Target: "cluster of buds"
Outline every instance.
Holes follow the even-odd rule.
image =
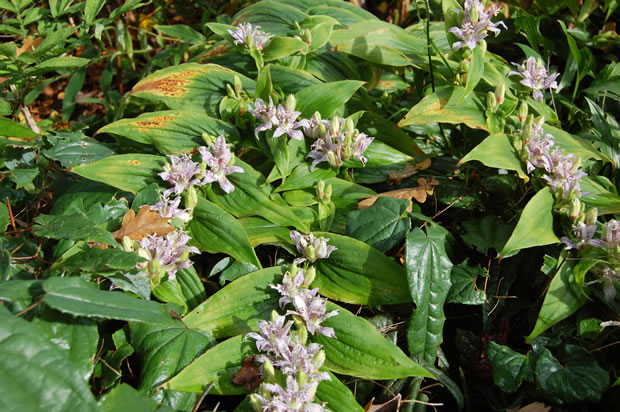
[[[496,88],[494,92],[490,91],[487,94],[487,109],[492,113],[496,113],[500,106],[504,103],[505,99],[505,86],[503,83],[499,83]]]
[[[328,239],[321,237],[315,237],[313,233],[306,235],[302,235],[298,232],[293,230],[290,234],[291,239],[294,243],[298,252],[303,256],[294,260],[295,264],[299,264],[308,261],[309,263],[313,263],[318,259],[327,259],[334,250],[336,250],[336,247],[327,245]]]
[[[294,263],[284,276],[281,284],[269,286],[279,292],[281,296],[279,303],[281,310],[291,303],[295,310],[288,310],[284,316],[272,311],[271,321],[257,321],[258,331],[245,335],[255,340],[257,349],[262,353],[254,358],[262,364],[262,374],[265,383],[250,397],[253,408],[257,411],[326,411],[324,405],[313,403],[319,381],[331,379],[328,373],[319,371],[325,360],[325,354],[320,344],[314,343],[307,344],[308,334],[319,334],[332,338],[336,338],[334,329],[320,324],[326,320],[337,315],[338,310],[327,312],[326,300],[318,295],[318,288],[308,289],[317,273],[312,266],[305,270],[301,269]],[[286,319],[291,314],[293,319]],[[290,330],[295,324],[295,331]],[[279,380],[277,374],[284,378]],[[284,380],[285,386],[280,385]]]
[[[552,135],[543,133],[544,116],[535,120],[531,114],[525,124],[521,132],[519,145],[524,149],[523,153],[527,164],[527,170],[529,174],[537,168],[542,168],[548,173],[542,176],[548,183],[556,194],[556,198],[569,201],[581,195],[581,191],[579,180],[586,175],[581,169],[580,159],[576,156],[571,154],[565,155],[561,149],[555,148],[551,153],[550,151],[554,144],[554,139]]]
[[[195,186],[200,186],[214,182],[218,182],[220,186],[226,193],[230,193],[234,190],[234,186],[230,182],[226,176],[233,173],[243,173],[243,169],[237,166],[233,166],[234,162],[234,156],[230,149],[230,144],[227,144],[223,136],[220,136],[215,139],[209,138],[209,147],[201,146],[198,150],[202,157],[202,163],[194,162],[188,154],[184,154],[180,157],[172,155],[170,158],[172,163],[164,165],[164,171],[158,175],[165,181],[174,184],[174,187],[166,190],[163,194],[167,196],[173,193],[177,195],[186,190],[191,190]],[[191,208],[195,207],[195,203],[189,207]]]
[[[235,45],[241,44],[245,46],[249,49],[263,50],[263,49],[266,44],[273,36],[273,35],[260,30],[260,26],[252,27],[251,23],[242,23],[237,26],[235,30],[228,30],[229,34],[233,37]]]
[[[153,287],[159,285],[166,274],[168,275],[168,280],[174,280],[177,271],[188,267],[192,264],[189,258],[190,253],[199,253],[198,249],[187,245],[188,241],[192,239],[182,230],[175,230],[164,236],[150,235],[145,237],[139,241],[133,241],[127,235],[123,239],[123,249],[126,251],[136,251],[139,256],[145,258],[146,262],[141,262],[137,264],[137,268],[145,273],[150,280]]]
[[[501,11],[502,7],[491,3],[486,9],[483,4],[478,0],[465,0],[464,7],[464,13],[460,27],[454,26],[448,30],[461,40],[453,43],[453,48],[457,50],[464,47],[468,47],[472,51],[476,46],[478,41],[485,39],[488,35],[488,31],[493,32],[496,36],[501,32],[500,25],[507,29],[503,21],[499,21],[498,23],[494,23],[491,19]],[[457,9],[457,13],[461,13],[461,9]]]
[[[255,136],[258,137],[258,132],[271,130],[275,127],[276,128],[273,133],[273,137],[279,137],[287,133],[292,138],[302,141],[304,137],[302,131],[298,128],[310,126],[308,120],[304,119],[296,121],[302,112],[295,111],[296,101],[294,95],[288,95],[285,105],[279,104],[276,108],[270,96],[268,106],[261,98],[256,98],[255,107],[249,109],[250,113],[258,120],[263,123],[255,129]]]
[[[557,89],[558,85],[556,79],[559,75],[559,73],[548,74],[544,64],[533,56],[530,57],[521,64],[515,63],[511,63],[517,67],[518,71],[511,71],[508,75],[517,75],[521,77],[520,83],[525,86],[533,90],[533,98],[538,101],[543,101],[544,97],[542,90],[549,89]]]
[[[321,120],[319,113],[315,113],[309,122],[308,126],[305,130],[306,135],[313,137],[320,136],[313,144],[307,156],[313,159],[311,167],[312,171],[319,163],[326,161],[332,167],[336,168],[342,165],[344,161],[354,158],[359,159],[364,166],[368,160],[362,155],[374,139],[356,129],[351,118],[346,119],[335,117],[330,121]]]

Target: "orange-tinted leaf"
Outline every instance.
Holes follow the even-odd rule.
[[[133,240],[139,241],[146,236],[153,234],[160,236],[164,236],[175,228],[168,224],[169,219],[160,217],[157,211],[151,210],[149,204],[141,207],[137,216],[134,211],[130,209],[124,216],[120,229],[113,233],[114,238],[121,242],[124,236],[128,236]]]
[[[374,204],[378,197],[385,196],[401,199],[408,199],[411,201],[412,197],[418,202],[423,204],[426,200],[428,195],[432,195],[434,191],[434,187],[440,183],[432,176],[431,179],[419,178],[418,181],[419,186],[415,188],[400,189],[392,191],[381,193],[374,196],[363,199],[358,204],[358,209],[364,209],[369,207]],[[407,209],[410,213],[412,209],[411,203]]]
[[[388,183],[393,184],[400,185],[403,180],[417,173],[422,170],[429,168],[431,165],[431,158],[426,158],[421,161],[417,163],[413,164],[407,164],[402,170],[396,171],[389,173],[388,178]]]

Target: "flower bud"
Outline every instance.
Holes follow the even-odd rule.
[[[185,200],[185,207],[190,210],[193,210],[196,206],[198,201],[197,196],[196,188],[192,185],[188,190],[187,196]]]
[[[520,106],[519,109],[519,120],[524,123],[528,115],[528,106],[526,102],[524,101],[523,101]]]
[[[325,198],[328,202],[331,201],[332,191],[332,185],[330,184],[328,184],[325,189]]]
[[[299,269],[297,265],[294,263],[292,263],[289,268],[289,272],[293,277],[296,274]]]
[[[493,113],[495,113],[497,109],[497,98],[495,94],[493,92],[489,91],[487,95],[487,109]]]
[[[597,221],[598,213],[598,209],[596,208],[590,208],[586,214],[585,222],[587,226],[595,225]]]
[[[499,83],[496,88],[495,90],[495,94],[497,99],[496,101],[498,105],[504,104],[503,103],[505,99],[505,87],[504,83]]]
[[[227,94],[229,98],[233,98],[233,99],[237,97],[233,88],[230,84],[227,83],[226,86]]]
[[[235,90],[237,97],[243,91],[243,87],[240,79],[238,75],[235,75],[233,79],[234,88],[234,92]]]
[[[125,235],[124,237],[123,235],[122,244],[123,250],[127,252],[133,252],[134,250],[134,245],[133,241],[130,237]]]
[[[344,132],[346,136],[351,136],[352,139],[353,135],[352,137],[353,134],[355,129],[353,122],[354,121],[350,118],[347,118],[345,122],[344,128]]]
[[[300,32],[300,37],[306,44],[310,45],[312,42],[312,37],[311,32],[307,29],[302,29]]]
[[[307,383],[307,376],[303,369],[301,369],[297,371],[295,378],[299,386],[302,387]]]
[[[154,277],[158,277],[161,276],[162,268],[160,262],[156,259],[152,259],[148,264],[147,269],[150,274],[156,276]]]
[[[316,190],[317,197],[320,199],[323,199],[325,190],[325,183],[323,180],[319,180],[317,183]]]
[[[203,162],[199,165],[200,169],[200,176],[203,177],[205,175],[207,167],[208,166],[206,162]]]
[[[315,249],[313,245],[308,245],[304,252],[305,257],[311,262],[315,261],[316,260],[316,256]]]
[[[215,142],[216,138],[205,132],[202,133],[202,138],[204,142],[205,142],[207,146],[211,146]]]
[[[189,258],[190,253],[189,248],[185,248],[182,252],[179,258],[178,263],[183,263],[190,259]]]
[[[572,222],[576,222],[583,213],[584,209],[584,205],[582,203],[579,199],[580,198],[574,198],[571,202],[569,211],[569,215],[570,219]]]
[[[142,257],[148,260],[152,259],[151,258],[150,254],[147,249],[143,248],[139,248],[137,252],[138,256]]]
[[[314,357],[312,361],[313,365],[314,365],[316,370],[319,370],[323,364],[326,358],[324,350],[320,350]]]
[[[314,280],[316,276],[316,269],[312,266],[305,271],[304,278],[303,286],[305,287],[309,287],[312,283]]]
[[[293,319],[294,323],[297,333],[297,339],[300,344],[305,345],[307,341],[308,333],[304,320],[300,317],[294,314]]]
[[[330,122],[330,127],[329,131],[331,137],[336,137],[339,135],[340,131],[340,119],[336,116],[334,116]]]
[[[272,309],[271,316],[271,322],[275,322],[278,317],[280,316],[277,311],[273,310]]]
[[[337,159],[336,155],[333,151],[329,151],[327,154],[327,160],[331,167],[336,168],[340,166],[340,164]]]
[[[249,398],[250,400],[250,404],[252,408],[255,412],[262,412],[264,408],[263,407],[262,403],[256,395],[257,394],[250,394]]]
[[[263,364],[263,366],[262,375],[265,382],[270,383],[276,383],[276,381],[275,370],[273,365],[270,360],[266,359]]]
[[[526,144],[528,143],[532,132],[532,126],[534,121],[534,117],[531,113],[527,118],[527,119],[523,127],[521,135],[522,135],[523,143]]]
[[[295,110],[296,102],[295,97],[293,94],[289,94],[286,99],[285,107],[287,112],[291,112]]]
[[[470,20],[473,26],[476,26],[479,20],[479,15],[478,8],[475,6],[474,6],[470,8]]]

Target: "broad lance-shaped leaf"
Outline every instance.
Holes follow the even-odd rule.
[[[141,360],[140,380],[139,389],[142,393],[150,395],[163,383],[179,372],[199,355],[215,344],[214,340],[206,334],[194,329],[190,329],[180,321],[171,319],[166,323],[158,324],[130,323],[131,335],[131,343]],[[155,395],[159,398],[163,397],[163,392]]]
[[[196,246],[202,251],[206,251],[210,253],[226,253],[240,261],[250,263],[260,268],[261,264],[257,257],[251,244],[244,230],[239,221],[219,206],[200,197],[193,213],[193,219],[189,222],[188,227],[192,240],[190,244]]]
[[[243,161],[237,159],[234,164],[243,168],[245,173],[230,174],[230,179],[235,187],[234,191],[227,194],[218,187],[211,187],[208,191],[208,199],[236,217],[260,216],[276,224],[283,226],[292,226],[303,232],[309,232],[309,226],[301,221],[293,211],[278,194],[272,194],[270,188],[265,182],[265,177]]]
[[[479,161],[485,165],[491,167],[516,171],[520,178],[528,182],[529,178],[523,168],[518,155],[508,138],[508,136],[502,133],[497,133],[487,137],[458,162],[457,167],[469,161],[475,160]]]
[[[340,81],[314,85],[301,90],[295,94],[297,105],[296,110],[302,112],[301,116],[305,118],[311,117],[316,111],[321,112],[322,118],[328,119],[337,114],[341,114],[339,111],[358,89],[363,85],[363,81],[351,80]]]
[[[272,223],[265,219],[258,217],[248,217],[246,218],[238,219],[238,221],[242,226],[245,231],[252,246],[255,247],[267,243],[290,243],[290,231],[288,228]]]
[[[551,189],[547,186],[534,195],[526,205],[512,234],[499,255],[501,257],[508,257],[516,254],[519,250],[536,246],[541,246],[560,242],[553,230],[553,207],[554,201]]]
[[[339,314],[324,321],[322,325],[334,328],[336,339],[321,335],[311,336],[310,339],[322,345],[326,355],[325,368],[333,372],[368,379],[393,379],[410,376],[433,377],[431,373],[415,362],[377,331],[373,325],[363,318],[356,316],[338,305],[328,302],[326,311],[339,310]]]
[[[472,53],[471,61],[470,61],[466,85],[465,90],[461,98],[462,100],[468,97],[474,90],[476,86],[482,78],[484,72],[485,62],[485,53],[481,47],[475,47]]]
[[[217,339],[224,338],[251,331],[256,329],[256,321],[269,318],[271,311],[277,309],[280,296],[278,292],[268,285],[281,283],[282,276],[286,270],[282,267],[272,267],[248,274],[232,282],[211,296],[183,318],[184,323],[189,327],[199,329]]]
[[[207,64],[187,63],[160,70],[148,76],[136,84],[131,91],[131,95],[152,101],[165,103],[170,109],[181,110],[186,110],[205,113],[211,116],[218,116],[218,108],[220,100],[227,95],[226,88],[227,84],[233,85],[235,75],[238,76],[245,91],[253,94],[255,82],[245,76],[227,68],[214,64]]]
[[[426,235],[421,229],[416,228],[407,235],[405,258],[406,258],[407,278],[410,292],[416,307],[409,325],[407,337],[410,354],[415,357],[423,360],[429,364],[434,364],[439,346],[443,339],[443,328],[445,317],[443,306],[448,295],[451,285],[450,276],[452,265],[445,251],[445,240],[446,232],[438,225],[428,227]]]
[[[143,188],[152,183],[162,183],[158,177],[158,173],[162,172],[165,162],[165,158],[160,156],[141,154],[124,154],[122,155],[114,155],[92,163],[72,168],[70,171],[88,179],[104,183],[122,190],[126,190],[135,194]]]
[[[486,120],[483,114],[485,109],[481,102],[475,94],[462,98],[466,90],[462,87],[455,86],[440,89],[435,93],[427,96],[414,106],[398,124],[401,127],[417,124],[423,124],[436,122],[443,123],[458,124],[463,123],[472,128],[487,130]]]
[[[44,409],[51,412],[60,412],[69,410],[82,411],[97,411],[95,400],[83,376],[67,356],[66,352],[53,343],[33,324],[10,313],[5,305],[0,305],[0,369],[0,410],[10,411],[15,410],[34,411]]]
[[[315,236],[329,238],[328,245],[338,248],[331,253],[328,259],[319,259],[314,263],[317,273],[311,287],[319,287],[321,295],[340,301],[353,304],[376,305],[402,303],[411,301],[411,297],[408,292],[406,273],[403,267],[399,265],[392,259],[375,249],[356,239],[331,233],[321,232],[315,232]]]
[[[172,412],[176,410],[164,404],[160,404],[146,395],[139,392],[127,383],[122,383],[111,390],[101,397],[98,404],[99,408],[98,411],[112,411],[131,410],[145,412]]]
[[[56,310],[78,316],[82,316],[152,323],[166,321],[170,316],[165,306],[156,302],[142,300],[120,292],[108,292],[96,289],[90,284],[78,278],[50,278],[44,282],[43,287],[45,291],[44,302]]]
[[[530,341],[538,336],[550,327],[571,315],[579,309],[586,302],[587,298],[584,293],[580,290],[575,281],[573,270],[576,264],[576,260],[565,260],[562,265],[552,280],[547,291],[539,314],[534,329],[526,339]]]
[[[97,133],[108,133],[124,137],[137,142],[154,145],[162,154],[169,154],[186,152],[205,144],[201,134],[206,133],[212,136],[224,135],[228,142],[236,142],[239,138],[239,134],[236,128],[229,123],[214,118],[202,113],[169,110],[142,114],[136,118],[119,120],[105,126],[97,131]]]

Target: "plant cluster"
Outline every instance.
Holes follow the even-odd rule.
[[[620,331],[620,194],[619,76],[616,1],[537,1],[425,0],[399,2],[384,21],[350,1],[266,0],[242,4],[223,2],[55,1],[1,0],[0,49],[0,257],[0,410],[124,410],[130,405],[144,410],[327,411],[401,410],[505,410],[539,402],[564,410],[613,409],[615,388],[620,382],[616,346]]]

